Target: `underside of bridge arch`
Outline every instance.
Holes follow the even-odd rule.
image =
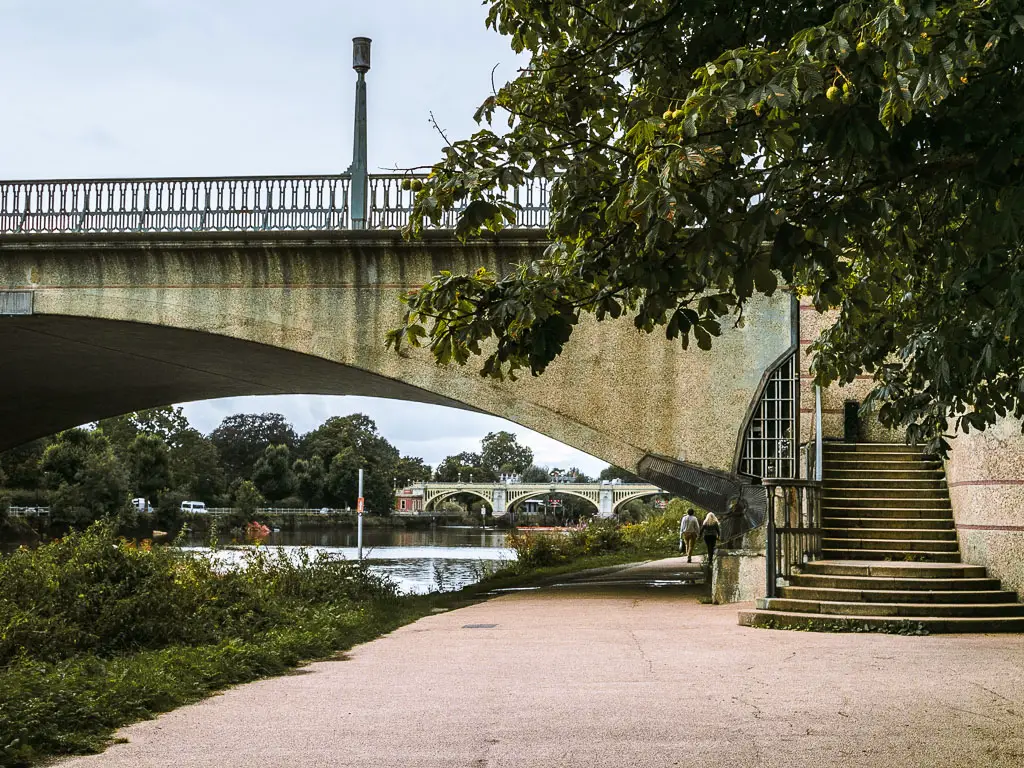
[[[493,500],[482,493],[475,491],[462,489],[441,494],[432,498],[425,506],[432,510],[436,510],[438,504],[451,497],[463,494],[474,496],[481,499],[493,510]]]
[[[661,491],[654,491],[656,492],[639,493],[627,496],[613,503],[612,511],[615,512],[623,505],[634,500],[648,498],[648,497],[662,495]]]
[[[598,512],[600,511],[599,505],[592,499],[582,494],[577,493],[559,488],[557,490],[545,489],[540,491],[516,498],[509,506],[516,506],[522,504],[528,500],[551,495],[564,495],[571,496],[582,499],[595,507]]]
[[[248,395],[293,394],[360,395],[415,401],[473,410],[464,404],[373,373],[275,347],[213,334],[152,325],[67,316],[35,316],[0,319],[0,354],[6,373],[0,380],[0,450],[73,426],[136,410],[178,402]]]

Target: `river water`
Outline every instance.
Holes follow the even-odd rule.
[[[490,572],[517,558],[515,551],[505,546],[505,531],[469,526],[438,526],[422,530],[368,528],[364,530],[364,556],[370,570],[390,578],[404,594],[455,590],[474,583]],[[295,529],[271,533],[265,545],[292,553],[304,550],[313,557],[321,553],[334,557],[357,560],[357,532],[352,527],[312,525],[303,526],[300,522]],[[216,557],[226,563],[239,562],[250,547],[234,545],[228,536],[221,536]],[[34,546],[39,540],[37,536],[27,535],[0,540],[0,555],[15,550],[19,545]],[[185,550],[209,552],[208,539],[197,533],[194,538],[184,540]],[[137,532],[136,537],[142,538],[150,534],[148,529]]]
[[[363,539],[364,548],[363,555],[371,571],[389,577],[404,594],[458,589],[474,583],[487,573],[516,558],[515,551],[505,546],[505,531],[465,526],[439,526],[425,530],[383,529],[365,529]],[[312,556],[322,553],[334,557],[356,560],[358,556],[356,530],[349,528],[300,527],[296,530],[273,532],[264,545],[290,552],[305,550]],[[218,550],[217,557],[226,562],[235,562],[241,559],[247,547],[230,546]],[[210,551],[201,537],[186,543],[186,549],[193,551]]]

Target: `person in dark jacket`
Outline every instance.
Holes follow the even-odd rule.
[[[720,524],[718,518],[710,511],[705,518],[701,530],[701,534],[705,542],[707,549],[707,564],[712,563],[717,542],[721,535]]]

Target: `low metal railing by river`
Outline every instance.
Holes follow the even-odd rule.
[[[99,233],[272,232],[326,232],[353,229],[353,186],[351,174],[329,175],[0,181],[0,235]],[[396,230],[408,224],[416,192],[403,188],[403,181],[424,177],[405,174],[370,174],[367,178],[366,213],[365,229]],[[550,183],[542,178],[501,193],[502,198],[518,207],[517,228],[545,228],[549,220],[548,208]],[[446,212],[436,228],[453,229],[461,208]]]

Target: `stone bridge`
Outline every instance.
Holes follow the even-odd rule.
[[[149,407],[201,399],[258,394],[356,394],[434,403],[501,416],[640,475],[660,486],[721,512],[730,498],[743,493],[744,478],[793,474],[799,401],[794,357],[798,311],[786,292],[749,302],[744,327],[728,327],[709,353],[637,331],[629,318],[598,323],[586,315],[564,351],[543,376],[498,382],[479,377],[478,366],[438,367],[424,349],[397,354],[384,348],[385,333],[401,321],[400,295],[421,286],[440,271],[469,272],[483,266],[500,273],[540,257],[547,243],[545,186],[538,184],[508,193],[524,212],[523,223],[533,227],[462,243],[449,230],[435,229],[410,242],[393,228],[407,219],[411,196],[395,176],[368,177],[364,229],[349,229],[350,176],[326,177],[0,182],[0,408],[0,449],[100,418]]]
[[[660,494],[667,493],[656,486],[647,484],[623,483],[462,483],[426,482],[409,487],[413,494],[422,497],[425,511],[433,509],[445,499],[458,494],[467,494],[479,497],[489,504],[495,517],[504,515],[517,503],[541,496],[562,494],[584,499],[592,504],[601,517],[613,516],[620,506],[628,501]]]

